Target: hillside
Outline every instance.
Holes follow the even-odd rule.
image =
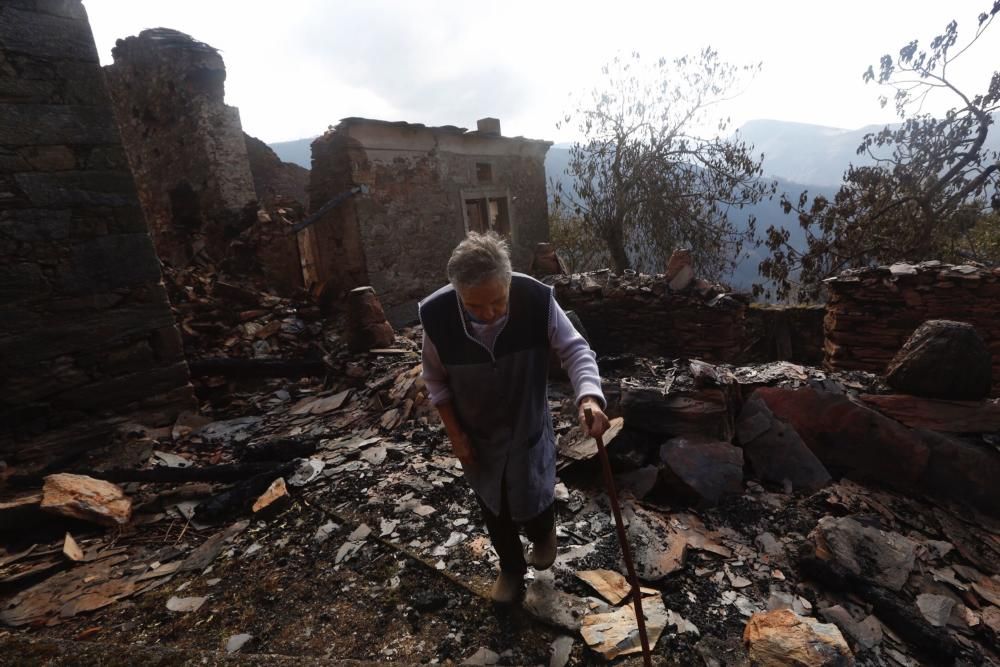
[[[857,149],[866,133],[881,131],[882,125],[871,125],[851,130],[776,120],[754,120],[743,125],[738,131],[741,138],[755,145],[754,153],[764,153],[764,173],[798,183],[810,183],[838,187],[849,164],[866,165],[875,162],[870,155],[857,155]],[[992,128],[985,145],[988,150],[1000,150],[1000,132]],[[994,126],[999,119],[994,116]]]
[[[770,226],[785,227],[790,230],[792,245],[800,248],[805,245],[804,232],[793,215],[785,215],[779,205],[780,195],[786,192],[794,200],[804,190],[808,190],[810,197],[821,193],[831,198],[837,188],[837,184],[831,185],[803,184],[783,178],[776,178],[778,184],[777,193],[773,198],[745,208],[741,211],[733,211],[730,219],[741,228],[745,228],[746,222],[751,215],[756,216],[758,233],[762,235]],[[732,276],[727,279],[734,287],[740,289],[748,289],[758,279],[757,266],[764,256],[764,249],[755,250],[751,249],[748,257],[741,262]],[[546,158],[546,172],[551,182],[561,182],[564,189],[570,190],[572,182],[565,172],[569,161],[569,149],[552,147]]]

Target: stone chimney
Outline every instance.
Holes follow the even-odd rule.
[[[488,117],[477,120],[477,128],[480,133],[492,136],[501,136],[500,119]]]
[[[225,65],[216,49],[174,29],[154,28],[118,41],[112,52],[114,63],[104,68],[116,116],[141,203],[160,258],[173,265],[184,265],[202,245],[215,257],[222,256],[228,235],[226,227],[240,228],[244,206],[257,199],[238,110],[224,104]]]

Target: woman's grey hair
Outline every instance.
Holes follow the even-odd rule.
[[[475,286],[493,279],[498,279],[505,284],[510,284],[512,272],[508,244],[493,231],[485,233],[469,232],[467,236],[453,251],[447,265],[447,274],[450,282],[457,290]]]

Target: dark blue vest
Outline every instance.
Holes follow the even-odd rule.
[[[515,273],[512,277],[508,306],[508,318],[490,350],[476,340],[467,327],[457,293],[450,285],[442,288],[421,302],[419,311],[425,334],[432,341],[447,372],[455,411],[475,450],[477,464],[464,471],[466,478],[492,512],[500,513],[500,481],[505,478],[512,517],[520,522],[532,518],[547,508],[553,499],[555,475],[555,446],[547,395],[550,343],[548,334],[552,295],[551,288],[526,275]]]

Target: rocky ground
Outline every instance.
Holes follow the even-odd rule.
[[[125,424],[116,441],[74,462],[69,471],[112,481],[131,505],[123,522],[77,509],[73,518],[43,511],[42,472],[7,468],[0,512],[4,551],[0,552],[0,664],[133,664],[138,657],[151,664],[323,664],[341,660],[443,664],[640,664],[635,618],[594,442],[577,437],[568,385],[555,378],[549,393],[560,441],[558,501],[559,558],[550,572],[530,572],[523,602],[499,609],[486,598],[496,565],[477,510],[419,380],[418,330],[401,330],[390,348],[352,355],[331,328],[287,324],[303,320],[289,301],[275,300],[243,319],[257,324],[217,338],[196,322],[213,307],[188,308],[188,341],[203,350],[238,348],[267,357],[259,341],[314,350],[329,370],[326,380],[199,378],[202,411],[161,430]],[[624,416],[608,445],[643,593],[643,606],[656,664],[693,665],[793,664],[832,665],[996,664],[1000,626],[1000,522],[982,510],[933,493],[905,492],[865,480],[887,462],[845,443],[854,467],[828,453],[788,407],[790,398],[814,400],[816,421],[827,408],[868,410],[839,417],[896,439],[917,432],[863,407],[858,396],[885,396],[876,378],[866,374],[836,375],[784,363],[735,369],[625,355],[601,359],[612,416]],[[980,457],[996,454],[991,432],[964,441]],[[797,439],[817,453],[812,459],[783,441]],[[782,452],[778,475],[767,452]],[[686,424],[679,437],[662,424]],[[888,462],[906,475],[907,461]]]

